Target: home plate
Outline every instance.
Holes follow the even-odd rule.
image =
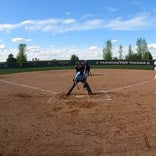
[[[77,95],[74,97],[80,98],[84,97],[84,95]]]
[[[106,100],[111,101],[112,99],[111,98],[107,98]]]

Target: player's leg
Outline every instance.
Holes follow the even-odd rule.
[[[91,89],[88,83],[86,81],[84,84],[84,88],[86,88],[88,92],[89,95],[92,95],[93,94]]]
[[[75,81],[67,93],[67,95],[70,95],[76,84],[75,85]]]

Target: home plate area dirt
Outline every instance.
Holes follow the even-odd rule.
[[[75,73],[75,70],[67,70],[47,71],[22,73],[6,75],[0,75],[0,147],[0,156],[85,156],[156,156],[156,83],[153,71],[145,70],[125,70],[91,69],[92,75],[88,76],[88,82],[93,92],[93,95],[88,95],[82,84],[78,84],[79,88],[75,87],[70,96],[66,96],[66,93],[72,84],[72,80]]]

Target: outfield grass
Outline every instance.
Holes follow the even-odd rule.
[[[28,72],[39,71],[54,70],[60,70],[71,69],[74,67],[68,66],[57,66],[55,67],[39,67],[27,68],[23,68],[9,69],[2,69],[0,70],[0,74],[11,74],[15,73]]]
[[[74,66],[54,66],[52,67],[38,67],[28,68],[24,68],[8,69],[0,69],[0,74],[11,74],[15,73],[28,72],[39,71],[54,70],[59,70],[74,69]],[[151,65],[91,65],[91,69],[131,69],[146,70],[153,70],[153,66]]]

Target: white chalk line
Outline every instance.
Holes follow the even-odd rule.
[[[104,93],[106,97],[107,102],[108,101],[111,101],[112,99],[110,95],[108,93],[121,90],[128,88],[130,88],[136,86],[143,85],[143,84],[151,82],[155,80],[156,79],[151,79],[153,80],[149,80],[137,83],[130,85],[129,85],[122,87],[116,88],[108,90],[99,91],[99,93]],[[156,93],[156,92],[155,91],[155,93]]]
[[[140,82],[133,84],[122,87],[112,89],[108,90],[104,90],[97,92],[100,93],[106,93],[104,94],[108,93],[121,90],[128,88],[130,88],[136,86],[142,85],[150,82],[155,81],[155,79],[151,79],[153,80],[149,80]]]
[[[77,95],[74,97],[81,98],[82,98],[86,95]]]
[[[111,96],[107,93],[105,93],[106,99],[107,101],[111,101],[112,100]]]
[[[130,88],[136,86],[137,86],[148,83],[156,80],[154,79],[150,80],[149,80],[137,83],[130,85],[129,85],[122,87],[112,89],[108,90],[97,91],[99,92],[97,93],[104,93],[108,101],[109,99],[109,101],[112,100],[109,94],[107,94],[114,91],[118,91],[123,89]],[[18,86],[27,88],[37,90],[48,93],[52,94],[56,94],[55,95],[61,92],[56,92],[43,89],[40,88],[27,85],[14,82],[5,80],[0,80],[2,82]]]
[[[37,90],[48,93],[53,94],[57,94],[61,92],[55,92],[43,89],[40,88],[27,85],[14,82],[5,80],[0,80],[2,82],[10,84],[17,86],[18,86],[31,89]]]

